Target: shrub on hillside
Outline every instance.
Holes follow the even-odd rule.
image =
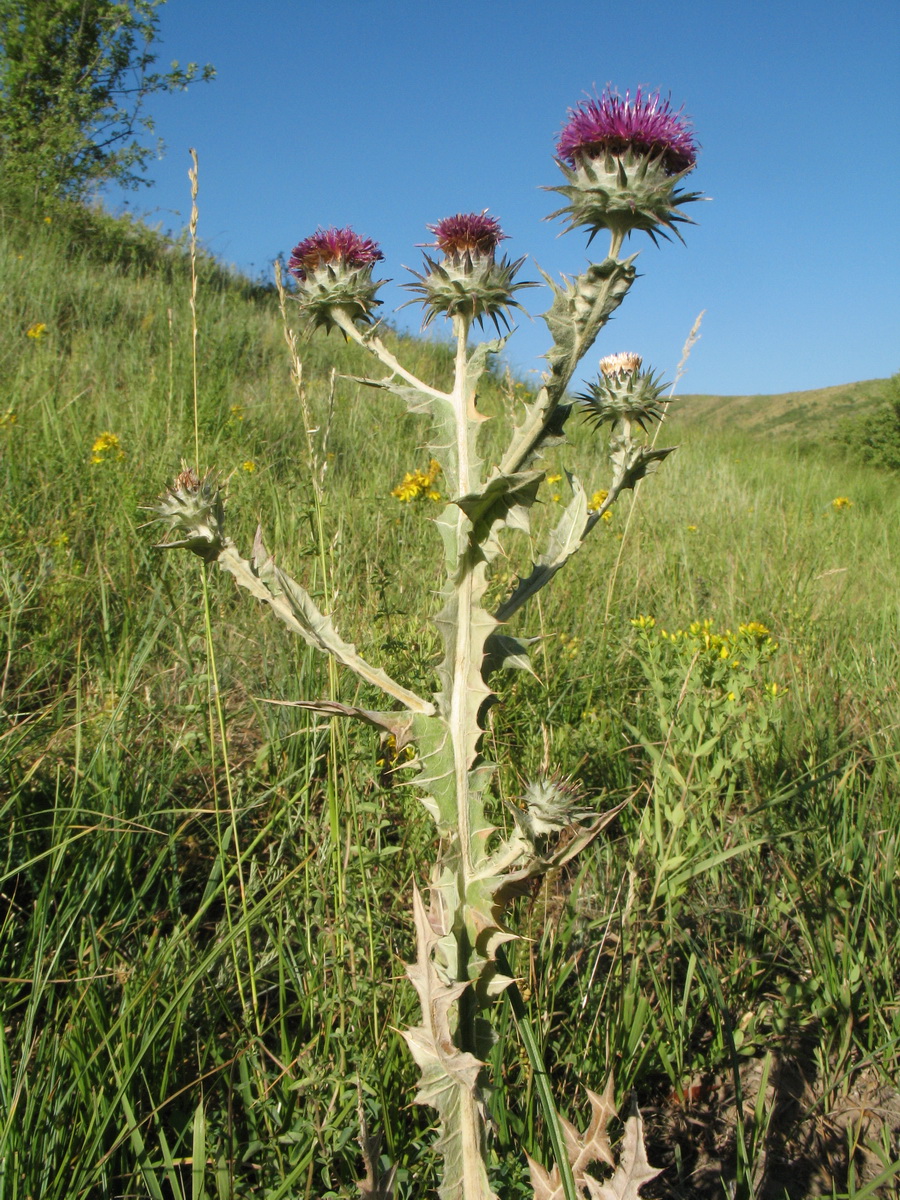
[[[856,458],[867,464],[893,470],[900,470],[900,371],[887,380],[879,406],[863,416],[852,418],[841,424],[838,436]]]
[[[214,68],[191,63],[182,69],[175,61],[166,73],[153,70],[159,38],[158,10],[167,0],[55,0],[54,4],[0,0],[0,189],[21,206],[41,207],[48,197],[86,198],[109,181],[130,189],[147,182],[143,173],[160,148],[143,142],[153,131],[153,120],[141,111],[148,95],[185,90],[190,83],[214,78]]]

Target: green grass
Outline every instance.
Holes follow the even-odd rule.
[[[76,243],[66,215],[30,226],[7,214],[0,230],[0,386],[0,805],[5,831],[0,879],[0,1197],[349,1197],[360,1174],[358,1105],[397,1169],[401,1197],[425,1197],[436,1185],[429,1112],[410,1104],[416,1074],[398,1031],[416,1018],[402,964],[412,957],[410,886],[424,881],[433,847],[407,772],[392,767],[371,731],[329,724],[282,702],[337,693],[345,702],[370,701],[221,578],[182,555],[159,552],[145,511],[193,450],[190,285],[183,254],[145,235],[81,217]],[[601,1090],[611,1068],[622,1103],[635,1088],[648,1122],[652,1161],[667,1168],[645,1196],[721,1195],[720,1174],[743,1196],[857,1195],[895,1194],[900,902],[897,896],[900,573],[895,544],[900,502],[890,478],[792,436],[781,398],[754,401],[761,422],[695,421],[687,404],[660,436],[681,447],[588,544],[515,629],[537,636],[535,671],[507,676],[487,734],[500,796],[513,800],[544,758],[581,780],[602,806],[631,799],[588,855],[521,903],[513,961],[562,1111],[581,1121],[577,1084]],[[341,634],[419,692],[433,686],[438,542],[426,502],[403,506],[389,495],[406,471],[427,466],[423,428],[389,399],[338,377],[331,414],[329,371],[356,376],[370,369],[340,339],[318,335],[301,345],[305,382],[325,462],[324,548],[318,545],[309,453],[274,297],[202,259],[199,299],[200,460],[229,475],[229,532],[247,552],[258,519],[280,561],[320,598],[330,594]],[[548,1148],[531,1070],[508,1006],[497,1009],[496,1186],[504,1198],[528,1194],[521,1149],[546,1161]],[[755,621],[769,628],[778,650],[721,671],[660,635],[709,618],[716,633]],[[604,486],[602,448],[586,427],[573,428],[572,447],[547,459],[549,472],[574,461],[589,491]],[[397,339],[398,352],[424,378],[446,380],[451,364],[446,345]],[[515,386],[496,377],[481,400],[488,412],[515,411]],[[115,433],[125,457],[90,461],[101,432]],[[532,545],[520,534],[503,569],[509,577],[527,563]],[[552,518],[560,484],[548,485],[532,537]],[[648,634],[630,623],[640,613],[656,619]],[[754,1090],[766,1062],[770,1092]]]

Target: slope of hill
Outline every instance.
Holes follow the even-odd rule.
[[[804,440],[816,440],[834,435],[843,420],[865,414],[878,404],[887,380],[873,379],[805,391],[768,395],[700,395],[692,394],[676,397],[671,406],[671,418],[679,421],[702,423],[704,427],[770,435],[787,436]]]

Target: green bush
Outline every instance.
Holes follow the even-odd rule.
[[[886,382],[881,403],[873,412],[847,421],[841,428],[840,436],[856,458],[865,464],[892,470],[900,470],[900,371]]]

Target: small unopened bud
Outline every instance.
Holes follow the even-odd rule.
[[[598,425],[624,420],[632,421],[645,430],[647,424],[662,419],[668,399],[662,394],[667,386],[658,375],[641,371],[642,359],[636,353],[625,352],[607,356],[600,361],[600,374],[597,382],[588,386],[588,391],[576,398],[584,414]]]
[[[178,540],[159,543],[159,549],[187,548],[208,562],[216,560],[226,544],[224,529],[224,506],[216,474],[210,470],[201,480],[192,468],[185,466],[160,498],[160,503],[151,510],[158,514],[159,519],[167,523]]]
[[[542,776],[537,781],[526,784],[524,797],[525,809],[519,813],[520,824],[533,839],[562,831],[588,819],[593,815],[590,809],[585,808],[583,791],[576,782],[555,774]]]

